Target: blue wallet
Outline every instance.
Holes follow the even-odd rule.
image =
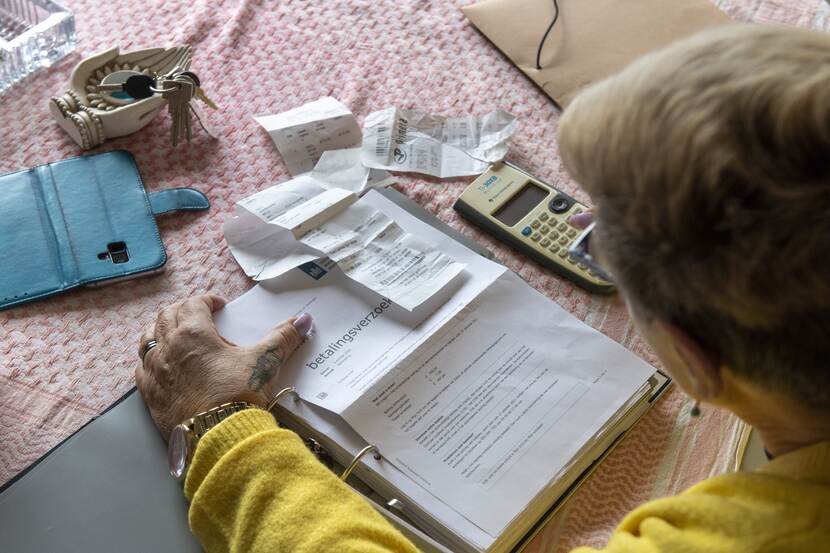
[[[133,157],[128,151],[117,150],[104,153],[67,159],[0,176],[0,309],[49,296],[75,287],[150,273],[162,268],[167,258],[155,220],[156,215],[178,210],[203,210],[209,208],[209,202],[202,192],[187,188],[168,189],[147,194]]]

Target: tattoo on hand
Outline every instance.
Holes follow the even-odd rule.
[[[249,388],[254,391],[258,391],[276,375],[280,368],[283,360],[278,346],[265,351],[257,360],[248,381]]]

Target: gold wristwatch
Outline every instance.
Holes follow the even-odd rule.
[[[176,426],[171,433],[168,445],[168,459],[170,474],[179,482],[183,481],[199,439],[209,430],[233,414],[246,409],[262,409],[259,406],[244,402],[233,402],[223,404],[195,416]]]

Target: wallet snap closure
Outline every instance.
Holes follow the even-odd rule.
[[[156,216],[174,211],[191,210],[204,210],[210,207],[209,201],[203,193],[197,190],[190,188],[173,188],[154,192],[148,193],[148,197],[152,213]]]

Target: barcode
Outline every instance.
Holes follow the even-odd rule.
[[[403,117],[399,117],[398,122],[398,132],[396,141],[398,145],[403,144],[407,142],[408,126],[408,120]]]
[[[388,155],[391,139],[390,128],[384,125],[377,127],[377,139],[376,143],[375,154],[379,157]]]

